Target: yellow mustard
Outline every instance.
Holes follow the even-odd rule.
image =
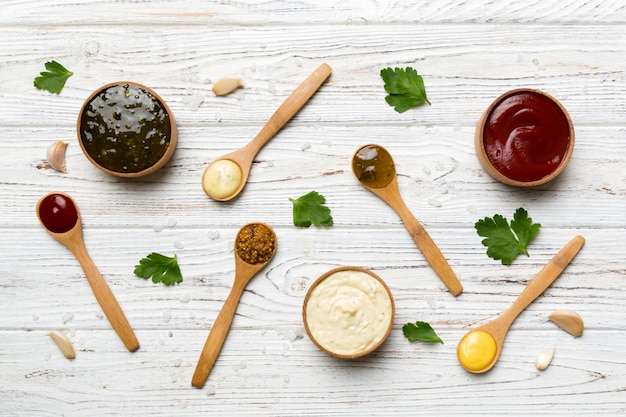
[[[497,347],[496,342],[492,335],[487,332],[480,330],[474,330],[465,335],[458,345],[457,352],[458,360],[465,369],[476,372],[481,371],[488,367],[494,359],[497,351]]]
[[[242,177],[242,172],[238,164],[230,160],[225,159],[223,160],[218,160],[209,165],[203,176],[203,189],[213,198],[221,199],[229,197],[235,193],[241,183]]]

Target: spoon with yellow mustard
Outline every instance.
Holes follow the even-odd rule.
[[[483,373],[491,369],[498,360],[507,333],[512,323],[520,313],[550,286],[573,259],[583,246],[585,239],[581,236],[576,236],[565,245],[541,270],[528,284],[511,307],[494,320],[468,332],[460,341],[457,348],[457,356],[460,363],[467,371],[474,373]]]
[[[202,351],[192,379],[192,386],[199,388],[203,387],[216,361],[231,325],[240,299],[246,286],[255,274],[268,264],[276,252],[277,240],[274,230],[266,224],[258,222],[247,224],[240,229],[235,240],[234,256],[235,260],[235,274],[234,283],[229,294],[210,331]]]
[[[202,179],[203,189],[208,196],[217,201],[228,201],[236,197],[243,189],[247,181],[254,158],[260,150],[304,105],[320,87],[331,74],[331,67],[324,63],[320,66],[299,85],[288,97],[275,112],[256,136],[245,146],[235,151],[225,155],[215,160],[205,169]]]
[[[438,247],[422,225],[412,214],[402,199],[398,186],[395,164],[390,154],[384,147],[374,144],[368,144],[359,148],[354,155],[352,161],[352,169],[357,178],[365,187],[384,201],[396,211],[406,227],[414,241],[426,259],[451,293],[456,297],[464,290],[456,275]]]

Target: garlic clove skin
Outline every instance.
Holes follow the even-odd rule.
[[[75,356],[75,351],[72,343],[70,339],[66,335],[56,331],[52,331],[47,335],[52,338],[63,355],[68,359],[74,359],[76,355]]]
[[[535,363],[537,369],[541,371],[545,370],[550,364],[554,356],[555,348],[550,348],[548,349],[544,349],[539,352],[536,358]]]
[[[216,82],[212,88],[212,90],[216,96],[221,96],[226,95],[232,92],[243,85],[243,80],[239,78],[226,77],[228,78],[222,78]]]
[[[66,149],[69,143],[62,141],[56,141],[49,146],[47,150],[47,158],[48,162],[52,168],[60,172],[67,172],[65,157]]]
[[[582,335],[584,330],[584,324],[582,319],[579,314],[574,311],[570,310],[558,310],[553,312],[547,317],[559,327],[574,337],[578,337]]]

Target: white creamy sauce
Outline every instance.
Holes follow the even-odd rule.
[[[345,355],[354,355],[367,350],[379,342],[385,336],[393,315],[392,301],[386,289],[381,282],[366,272],[354,270],[342,270],[331,274],[318,284],[310,293],[306,308],[306,319],[309,330],[314,339],[327,350],[336,354]]]
[[[210,164],[203,176],[203,188],[211,197],[219,199],[226,198],[232,195],[239,187],[242,177],[242,173],[240,167],[235,162],[225,159],[216,161]]]

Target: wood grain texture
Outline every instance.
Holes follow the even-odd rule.
[[[181,24],[211,26],[256,25],[318,25],[323,24],[360,25],[405,23],[449,23],[453,22],[474,23],[480,22],[501,23],[568,23],[581,22],[621,24],[626,16],[626,6],[620,0],[580,0],[561,3],[532,0],[517,4],[501,0],[493,0],[480,2],[457,0],[438,2],[423,0],[308,0],[281,3],[265,0],[255,0],[243,2],[209,2],[198,0],[82,0],[50,2],[43,0],[30,1],[26,3],[16,0],[6,0],[3,6],[2,22],[8,24],[56,25],[60,23],[70,25],[128,25],[132,23],[157,25],[161,24],[176,25]]]
[[[417,0],[212,2],[180,0],[5,0],[0,17],[0,249],[4,256],[0,271],[0,415],[5,416],[287,416],[474,415],[608,416],[626,414],[626,319],[626,103],[626,5],[620,0],[438,1]],[[474,152],[474,130],[481,113],[499,94],[518,87],[540,88],[560,100],[573,119],[577,141],[570,165],[555,181],[533,189],[517,189],[496,182],[482,170]],[[178,148],[169,163],[156,174],[131,180],[111,177],[93,167],[79,150],[75,126],[81,104],[93,90],[116,80],[133,80],[153,88],[169,105],[178,123]],[[309,284],[328,270],[345,264],[369,268],[384,279],[395,297],[395,324],[388,340],[372,355],[356,361],[337,360],[319,351],[305,334],[300,309]],[[327,82],[254,158],[248,184],[240,196],[228,203],[213,202],[202,190],[201,174],[211,161],[247,144],[299,83],[324,61],[334,70]],[[456,362],[456,344],[467,331],[493,319],[510,307],[532,277],[575,235],[583,235],[587,243],[561,276],[513,322],[497,365],[485,375],[471,375]],[[39,198],[50,191],[68,192],[80,209],[86,248],[142,343],[133,354],[124,348],[98,304],[76,258],[41,228],[34,209]],[[235,273],[232,244],[241,225],[259,220],[273,226],[280,244],[275,257],[244,289],[229,333],[205,387],[199,391],[189,384],[205,339],[231,289]],[[463,294],[453,298],[426,261],[396,212],[358,183],[351,170],[352,154],[364,143],[383,144],[395,160],[402,199],[436,242],[464,286]],[[509,217],[521,206],[543,227],[525,255],[506,267],[488,258],[473,225],[478,219],[499,213]],[[412,66],[423,75],[431,104],[399,114],[385,103],[381,68]],[[185,282],[169,288],[133,276],[134,265],[151,251],[178,256]],[[332,228],[295,228],[289,200],[313,190],[323,194],[335,220]],[[58,96],[33,88],[33,80],[53,58],[75,73]],[[575,309],[585,321],[585,335],[574,339],[547,319],[548,313],[560,309]],[[409,343],[402,334],[403,323],[427,320],[446,344]],[[45,159],[46,149],[55,140],[67,141],[67,174],[52,170]],[[66,331],[76,348],[76,359],[67,361],[47,334],[50,330]],[[241,77],[245,85],[228,96],[216,97],[210,87],[223,76]],[[533,364],[538,351],[553,346],[557,349],[551,367],[540,373]]]

